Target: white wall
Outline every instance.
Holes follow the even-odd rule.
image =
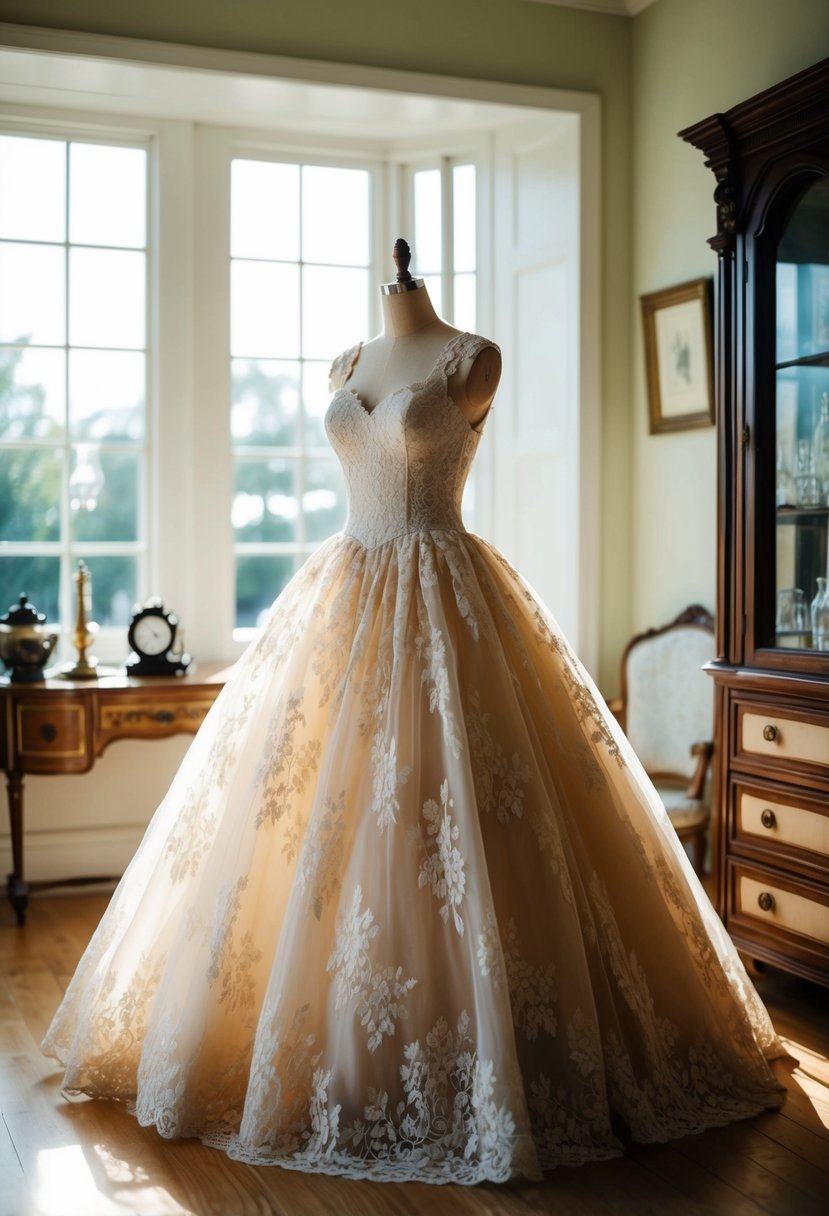
[[[715,230],[714,179],[701,154],[677,138],[676,132],[715,112],[724,110],[829,55],[829,1],[815,0],[658,0],[635,19],[633,45],[633,297],[631,303],[633,367],[632,450],[633,455],[632,574],[633,625],[636,630],[668,621],[690,602],[699,601],[713,610],[715,603],[716,559],[716,453],[714,429],[649,436],[639,295],[694,278],[716,274],[716,257],[705,243]]]

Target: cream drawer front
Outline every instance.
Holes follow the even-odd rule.
[[[786,718],[776,714],[745,712],[742,718],[742,747],[745,752],[767,757],[777,757],[821,765],[829,766],[829,726],[806,721]]]
[[[741,791],[738,798],[737,817],[738,829],[744,833],[765,840],[780,842],[811,851],[824,857],[829,857],[829,816],[800,807],[788,805]]]
[[[829,906],[803,896],[745,876],[740,876],[737,889],[738,905],[737,911],[754,919],[829,945]]]

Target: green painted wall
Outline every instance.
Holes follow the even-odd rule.
[[[632,314],[633,385],[632,440],[634,498],[632,523],[633,623],[636,629],[668,620],[693,599],[714,608],[716,544],[716,454],[714,430],[649,437],[638,295],[703,275],[716,276],[716,258],[705,242],[714,231],[713,178],[700,153],[676,138],[676,132],[715,112],[722,111],[829,55],[829,0],[659,0],[633,21],[633,285]]]
[[[0,14],[5,22],[333,61],[502,82],[594,92],[602,98],[603,252],[602,288],[603,422],[602,585],[600,615],[600,678],[614,682],[619,651],[630,630],[630,338],[628,313],[630,293],[630,74],[632,23],[628,19],[521,0],[346,0],[227,0],[146,0],[130,5],[109,0],[0,0]]]

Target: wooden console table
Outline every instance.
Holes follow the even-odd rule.
[[[24,876],[24,836],[23,787],[25,774],[60,775],[88,772],[110,743],[126,738],[153,740],[181,733],[195,734],[223,686],[228,670],[227,664],[203,663],[193,672],[179,677],[135,678],[119,672],[91,681],[77,682],[55,678],[32,684],[11,684],[7,679],[0,681],[0,768],[6,770],[13,864],[8,880],[8,896],[20,925],[24,925],[29,892],[50,887],[114,881],[116,876],[94,876],[27,883]]]

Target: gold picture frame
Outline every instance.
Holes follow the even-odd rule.
[[[701,278],[642,296],[640,300],[644,335],[647,385],[651,434],[666,433],[714,425],[714,387],[711,310],[712,278]]]

